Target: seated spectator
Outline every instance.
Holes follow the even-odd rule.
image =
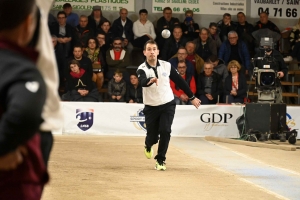
[[[200,31],[199,36],[198,38],[194,40],[194,42],[196,45],[196,51],[195,51],[205,62],[209,56],[213,55],[217,55],[217,45],[215,41],[210,38],[209,37],[209,30],[206,28],[201,28]]]
[[[221,78],[223,83],[225,82],[225,79],[228,75],[228,71],[227,66],[223,63],[225,62],[217,57],[218,56],[213,55],[208,58],[208,62],[212,64],[213,66],[213,71],[219,74]]]
[[[104,20],[100,27],[101,27],[100,31],[98,32],[102,32],[105,33],[105,45],[109,48],[111,47],[113,40],[114,35],[111,30],[111,24],[108,20]]]
[[[75,101],[94,102],[98,102],[99,100],[99,94],[97,88],[95,88],[94,84],[91,79],[89,74],[86,73],[84,69],[80,68],[80,63],[76,60],[72,60],[70,63],[70,72],[67,78],[68,86],[68,91],[69,92],[64,95],[63,96],[63,100]]]
[[[222,81],[220,75],[213,71],[213,65],[210,63],[205,62],[204,65],[204,72],[200,73],[197,80],[197,92],[196,94],[201,101],[202,106],[203,105],[211,104],[215,104],[218,102],[218,98],[219,96],[222,92]]]
[[[70,3],[65,3],[63,6],[63,10],[66,14],[67,18],[66,23],[68,24],[74,28],[79,25],[79,18],[77,14],[72,12],[72,7]]]
[[[174,55],[169,61],[174,68],[176,68],[177,67],[179,62],[181,61],[186,63],[186,68],[187,66],[186,73],[192,76],[194,76],[195,71],[194,68],[193,64],[188,60],[186,59],[187,55],[187,49],[186,51],[185,47],[181,46],[182,47],[179,47],[177,54]]]
[[[298,22],[293,28],[290,34],[290,42],[292,51],[291,54],[292,57],[297,58],[298,61],[300,61],[300,17],[298,21]]]
[[[244,13],[243,12],[239,12],[237,15],[238,22],[237,25],[236,31],[240,39],[245,42],[248,48],[249,53],[252,55],[254,55],[254,51],[255,45],[254,36],[253,38],[252,33],[254,29],[253,25],[248,23],[246,20],[246,17]]]
[[[138,20],[134,22],[133,26],[134,40],[132,43],[133,46],[139,48],[143,49],[145,43],[149,40],[155,40],[156,36],[154,28],[153,23],[151,22],[147,19],[148,15],[148,11],[145,9],[141,9],[139,12],[139,18]]]
[[[68,24],[66,24],[66,13],[63,11],[59,11],[57,15],[58,23],[53,24],[50,28],[50,31],[51,35],[56,35],[58,39],[58,43],[63,47],[64,53],[65,58],[67,58],[71,55],[72,45],[72,40],[74,37],[74,28]]]
[[[166,29],[170,31],[172,33],[174,28],[176,25],[180,25],[179,23],[179,19],[177,18],[172,17],[172,9],[169,7],[165,7],[163,10],[163,16],[159,18],[156,25],[157,31],[157,36],[156,41],[158,45],[158,48],[162,50],[164,46],[164,44],[166,40],[167,39],[163,38],[161,34],[164,29]]]
[[[143,103],[143,99],[142,88],[140,84],[139,83],[138,78],[136,74],[132,74],[130,77],[130,85],[129,83],[126,89],[126,102],[129,103]]]
[[[93,6],[93,10],[91,14],[91,15],[88,16],[88,26],[92,29],[95,34],[101,29],[100,27],[102,23],[103,24],[104,21],[107,21],[107,19],[102,15],[101,6]]]
[[[186,60],[188,60],[193,64],[194,68],[195,79],[197,80],[197,76],[203,71],[204,60],[197,54],[196,55],[195,50],[196,46],[194,42],[190,41],[186,43],[186,45],[187,55]]]
[[[240,63],[242,64],[242,73],[247,74],[249,73],[247,72],[251,69],[250,56],[247,46],[242,40],[239,40],[238,35],[235,31],[232,31],[228,33],[228,40],[224,41],[219,51],[219,53],[218,57],[224,61],[226,65],[227,64],[232,60],[236,60]]]
[[[93,31],[88,25],[88,17],[84,15],[81,15],[79,21],[79,25],[75,27],[76,44],[80,43],[83,47],[87,47],[86,46],[88,39],[94,36],[94,32]]]
[[[92,63],[94,76],[93,74],[93,80],[96,82],[98,90],[100,93],[104,80],[104,74],[106,73],[107,69],[106,63],[105,62],[100,51],[100,49],[98,46],[98,42],[96,38],[90,38],[88,41],[87,47],[84,52],[84,55],[88,57],[91,61]]]
[[[133,48],[132,44],[133,38],[134,40],[133,26],[133,22],[127,17],[128,15],[128,10],[125,8],[121,8],[119,13],[120,17],[114,21],[111,28],[113,33],[114,37],[119,37],[123,38],[123,41],[127,40],[126,43],[127,41],[126,49],[129,54],[131,54]]]
[[[209,27],[208,31],[209,29],[209,37],[215,41],[217,45],[217,49],[219,49],[222,43],[222,42],[219,36],[218,31],[217,23],[211,22],[213,23],[210,23]]]
[[[54,35],[52,35],[52,42],[56,59],[57,67],[58,67],[59,79],[59,86],[62,87],[64,86],[65,73],[66,65],[65,59],[63,55],[63,50],[61,46],[59,45],[57,45],[57,37]]]
[[[196,23],[195,22],[193,18],[193,12],[192,10],[189,10],[185,11],[185,18],[183,23],[181,23],[182,30],[184,34],[184,36],[188,38],[189,41],[193,40],[197,38],[200,31],[199,29],[199,25]]]
[[[244,103],[244,99],[247,95],[247,87],[246,78],[243,73],[240,73],[241,65],[235,60],[233,60],[229,62],[228,67],[229,75],[226,77],[225,82],[224,89],[225,97],[228,101],[226,102],[226,99],[224,99],[224,102],[228,103]]]
[[[84,51],[82,46],[80,44],[73,46],[73,55],[69,60],[69,62],[73,60],[77,60],[80,64],[80,68],[84,69],[86,74],[88,74],[92,81],[93,75],[93,69],[91,60],[87,57],[83,55]],[[70,69],[68,65],[65,69],[65,78],[69,76]]]
[[[99,44],[100,51],[106,63],[106,53],[109,48],[110,50],[110,44],[106,44],[105,39],[106,38],[105,35],[106,35],[103,31],[99,31],[97,34],[98,46]]]
[[[106,59],[108,67],[108,71],[106,75],[106,77],[110,80],[112,77],[113,79],[114,72],[117,70],[121,72],[122,72],[122,76],[124,73],[124,78],[127,83],[129,83],[129,74],[126,70],[126,67],[130,65],[130,56],[122,47],[122,38],[118,38],[118,37],[113,40],[113,45],[112,49],[107,51],[106,54]]]
[[[117,70],[117,71],[114,72],[114,76],[113,77],[108,83],[108,93],[110,102],[124,102],[126,91],[126,83],[123,79],[122,80],[123,76],[122,72],[121,72]]]
[[[222,42],[226,41],[227,39],[228,33],[231,31],[235,31],[236,29],[236,23],[232,21],[231,20],[231,14],[227,13],[225,13],[222,20],[218,22],[218,28],[219,36]]]
[[[185,81],[186,81],[190,88],[194,95],[196,92],[196,85],[195,80],[193,76],[186,73],[187,67],[185,62],[181,60],[178,64],[177,69],[179,73]],[[171,79],[170,81],[170,85],[174,95],[174,99],[176,103],[176,105],[191,105],[191,103],[187,95],[177,86],[176,85]]]
[[[173,30],[173,35],[168,38],[165,43],[162,49],[161,50],[161,59],[164,60],[168,60],[177,53],[178,50],[180,46],[185,46],[187,39],[183,36],[181,27],[179,26],[175,26]]]

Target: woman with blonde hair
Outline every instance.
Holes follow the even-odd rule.
[[[300,61],[300,17],[298,21],[298,22],[293,28],[290,34],[290,42],[292,51],[291,54],[292,57],[297,58],[298,61]]]
[[[246,77],[242,74],[244,73],[240,73],[241,66],[238,61],[234,60],[233,60],[228,63],[228,64],[227,68],[230,74],[226,77],[224,85],[224,90],[225,98],[226,98],[225,102],[230,103],[244,103],[244,99],[247,95],[247,88]]]

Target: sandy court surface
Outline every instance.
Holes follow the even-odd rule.
[[[46,186],[42,200],[89,200],[100,199],[109,200],[128,199],[132,200],[149,199],[179,200],[184,199],[196,199],[211,200],[218,199],[222,200],[259,199],[267,200],[278,199],[284,199],[270,191],[266,190],[248,182],[244,181],[241,177],[221,169],[207,162],[188,154],[185,151],[172,144],[173,139],[175,144],[180,141],[180,138],[172,138],[167,156],[167,171],[158,171],[154,170],[155,160],[145,158],[143,151],[144,137],[116,137],[94,136],[78,136],[68,135],[66,136],[55,136],[55,142],[51,157],[49,164],[49,169],[51,176],[51,182]],[[239,153],[242,157],[247,157],[255,162],[263,162],[278,168],[283,168],[300,174],[299,163],[300,151],[290,152],[280,150],[264,149],[224,143],[210,142],[212,144],[227,150]]]

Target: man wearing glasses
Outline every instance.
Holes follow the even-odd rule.
[[[219,51],[218,57],[224,61],[226,65],[231,61],[234,60],[238,61],[242,66],[242,73],[244,73],[248,74],[248,72],[251,68],[250,60],[250,56],[247,45],[241,40],[239,40],[237,32],[231,30],[228,34],[228,40],[225,40],[222,44]]]

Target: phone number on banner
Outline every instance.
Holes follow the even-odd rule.
[[[270,18],[286,18],[291,19],[300,17],[299,16],[299,4],[300,0],[252,0],[251,3],[251,17],[256,18],[258,17],[261,12],[264,12],[268,13]]]

